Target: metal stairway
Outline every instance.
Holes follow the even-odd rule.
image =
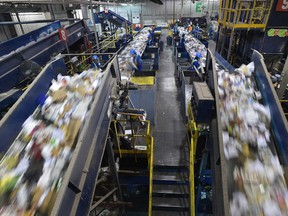
[[[150,201],[151,211],[148,215],[157,216],[183,216],[190,215],[190,201],[189,164],[189,152],[187,143],[185,119],[183,114],[184,112],[184,104],[182,98],[182,93],[177,79],[175,76],[175,65],[173,51],[170,47],[165,46],[164,49],[159,58],[159,69],[156,75],[157,95],[155,122],[155,126],[153,130],[153,134],[155,142],[154,149],[154,161],[151,193],[149,203]],[[161,37],[165,38],[168,32],[162,31]]]
[[[189,208],[190,210],[189,203],[189,172],[188,168],[184,166],[167,166],[158,165],[154,166],[153,184],[152,203],[152,216],[163,215],[167,216],[171,215],[189,215]]]

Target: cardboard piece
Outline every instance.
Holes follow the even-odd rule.
[[[40,187],[36,187],[34,191],[34,195],[33,196],[31,204],[32,202],[32,208],[35,208],[37,206],[40,199],[44,191]]]
[[[78,134],[81,124],[81,119],[78,118],[76,119],[71,118],[67,128],[66,130],[66,134],[65,145],[72,147],[74,144],[76,138]]]
[[[65,100],[67,96],[67,90],[65,88],[61,88],[58,90],[54,91],[50,91],[50,95],[52,96],[53,102],[57,102]]]
[[[82,96],[84,96],[86,93],[86,89],[82,86],[78,86],[76,89],[77,93],[78,93]]]
[[[55,190],[53,189],[49,191],[43,202],[39,208],[38,210],[41,215],[51,215],[52,209],[53,209],[53,205],[55,201],[57,196],[56,196],[57,194]]]

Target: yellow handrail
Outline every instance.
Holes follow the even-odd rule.
[[[98,53],[96,52],[101,52],[101,50],[103,51],[104,49],[108,47],[108,45],[113,44],[114,44],[114,48],[115,46],[115,41],[116,43],[118,39],[118,35],[116,34],[113,35],[108,37],[102,41],[98,43],[99,47],[99,50],[96,49],[95,52]],[[98,46],[96,45],[91,48],[93,49],[97,47]],[[105,44],[102,46],[100,45]]]
[[[149,172],[149,199],[148,212],[148,216],[151,216],[152,214],[152,202],[153,182],[153,171],[154,151],[154,139],[150,134],[150,121],[146,120],[140,120],[140,122],[143,122],[147,124],[147,126],[146,133],[142,135],[137,134],[133,134],[132,136],[137,137],[146,137],[147,151],[148,162]],[[121,158],[122,152],[129,153],[137,153],[137,151],[121,150],[120,145],[119,137],[126,135],[124,134],[118,134],[116,124],[117,121],[120,122],[128,122],[128,120],[122,119],[119,120],[114,120],[114,125],[116,134],[116,138],[118,147],[118,151]]]
[[[190,214],[191,216],[195,216],[195,198],[194,181],[194,152],[193,147],[190,147],[189,159],[190,163],[189,165],[190,167],[189,177],[190,187]],[[191,145],[194,145],[193,140],[191,137]]]
[[[189,172],[190,192],[190,214],[191,216],[195,216],[195,199],[194,180],[194,165],[196,149],[199,132],[196,122],[195,122],[192,110],[191,102],[189,102],[188,105],[188,123],[187,127],[188,139],[189,137],[191,138],[187,141],[190,143],[189,160],[189,168],[190,172]]]
[[[94,50],[93,53],[98,53],[106,49],[107,47],[108,49],[110,44],[114,45],[110,47],[115,47],[115,44],[118,40],[118,35],[114,34],[114,35],[108,37],[104,40],[99,43],[99,50]],[[81,64],[85,63],[88,59],[92,58],[92,55],[88,56],[84,56],[86,57],[84,59],[83,57],[79,63],[80,64]],[[81,53],[80,54],[90,53],[96,46],[96,45]],[[73,74],[72,73],[74,69],[72,66],[70,70],[69,68],[67,72],[69,74]],[[91,66],[90,65],[88,65],[84,67],[87,69]],[[65,64],[69,64],[70,63],[70,59],[67,63],[66,61]],[[105,45],[102,45],[103,44]]]
[[[139,122],[148,124],[147,125],[146,134],[131,134],[130,136],[135,137],[133,138],[140,137],[146,137],[147,150],[147,156],[149,157],[150,142],[148,141],[151,141],[147,139],[149,136],[150,138],[150,121],[146,120],[140,120]],[[117,122],[128,122],[128,120],[124,119],[118,119],[120,120],[115,120],[113,121],[114,125],[115,133],[116,131],[116,136],[117,146],[120,158],[122,158],[122,154],[123,150],[120,147],[120,141],[119,137],[129,136],[127,134],[118,133],[118,131],[116,125]],[[135,148],[134,149],[136,155],[136,151],[137,152]],[[135,143],[134,144],[135,146]]]
[[[148,212],[148,216],[152,216],[152,207],[153,199],[152,201],[153,197],[152,195],[153,189],[153,169],[154,153],[154,138],[150,136],[151,142],[150,149],[149,172],[149,201]]]

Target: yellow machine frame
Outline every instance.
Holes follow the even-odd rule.
[[[238,0],[234,1],[230,0],[220,0],[219,12],[218,23],[220,28],[219,33],[219,39],[218,43],[221,44],[221,48],[217,50],[221,55],[225,49],[224,47],[225,41],[225,37],[230,35],[229,47],[227,50],[227,60],[231,63],[233,60],[233,55],[232,55],[235,45],[237,42],[234,37],[235,31],[241,29],[247,29],[248,31],[251,29],[256,29],[265,30],[268,21],[272,6],[274,1],[270,0],[262,1],[264,0]],[[244,15],[244,20],[240,20]]]
[[[118,154],[119,154],[120,158],[121,158],[123,154],[147,154],[147,156],[148,158],[151,153],[151,144],[150,125],[150,121],[146,120],[139,120],[139,122],[148,124],[147,125],[147,127],[146,134],[131,134],[132,138],[142,137],[146,139],[147,149],[148,150],[136,150],[135,148],[134,149],[133,150],[121,149],[120,146],[120,137],[127,136],[127,134],[122,134],[118,133],[116,125],[117,122],[123,122],[121,123],[128,122],[130,121],[128,120],[122,119],[120,120],[114,120],[113,123],[114,128],[116,132],[117,148],[118,149],[113,151]],[[136,146],[135,145],[135,142],[133,142],[134,147]]]
[[[150,149],[149,166],[149,199],[148,212],[148,216],[152,216],[152,203],[153,195],[152,197],[153,187],[153,171],[154,155],[154,138],[151,136],[149,136],[148,139],[150,139]]]
[[[152,201],[153,181],[153,171],[154,151],[154,138],[151,136],[150,131],[150,121],[146,120],[145,121],[141,120],[140,122],[146,123],[147,127],[146,134],[134,134],[131,136],[138,137],[145,137],[147,146],[147,150],[124,150],[120,148],[120,142],[119,138],[122,136],[128,136],[125,134],[119,134],[117,131],[116,123],[119,122],[130,122],[127,120],[114,120],[113,123],[116,132],[117,146],[118,150],[114,150],[114,152],[119,154],[120,158],[121,158],[123,154],[135,154],[135,156],[141,154],[146,154],[148,159],[149,177],[149,198],[148,215],[151,216],[152,214]]]
[[[267,24],[271,9],[274,0],[261,1],[257,0],[249,0],[251,1],[243,0],[232,1],[230,0],[220,0],[218,23],[223,27],[227,27],[233,29],[238,29],[242,28],[250,30],[252,28],[260,28],[265,29]],[[245,16],[244,22],[240,22],[241,15]],[[269,7],[266,7],[265,3],[269,3]],[[236,3],[236,5],[232,5]]]

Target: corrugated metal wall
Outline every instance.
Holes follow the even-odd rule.
[[[58,19],[67,19],[68,17],[67,12],[66,12],[64,7],[61,5],[52,5],[53,13],[55,17],[56,21]],[[69,24],[69,22],[61,22],[61,26],[68,26]]]
[[[28,21],[40,20],[51,19],[50,14],[51,13],[39,12],[31,12],[27,13],[19,13],[19,18],[21,22]],[[25,34],[37,29],[44,26],[48,24],[49,23],[36,23],[32,24],[23,24],[23,29]],[[19,24],[15,25],[16,33],[17,31],[18,36],[22,35],[22,32]],[[13,21],[18,22],[17,18],[15,13],[12,13],[11,16]]]
[[[6,41],[7,40],[7,36],[5,34],[5,30],[3,26],[1,26],[0,29],[0,43]]]
[[[142,4],[135,5],[129,4],[125,4],[117,6],[104,6],[122,16],[126,14],[130,21],[131,19],[131,15],[134,14],[139,13],[143,24],[160,24],[168,22],[171,22],[173,18],[177,20],[182,17],[200,17],[205,15],[207,11],[214,16],[215,16],[219,8],[219,0],[210,0],[192,3],[192,0],[163,0],[163,5],[156,4],[148,0]],[[101,10],[102,11],[104,7],[102,7]]]

